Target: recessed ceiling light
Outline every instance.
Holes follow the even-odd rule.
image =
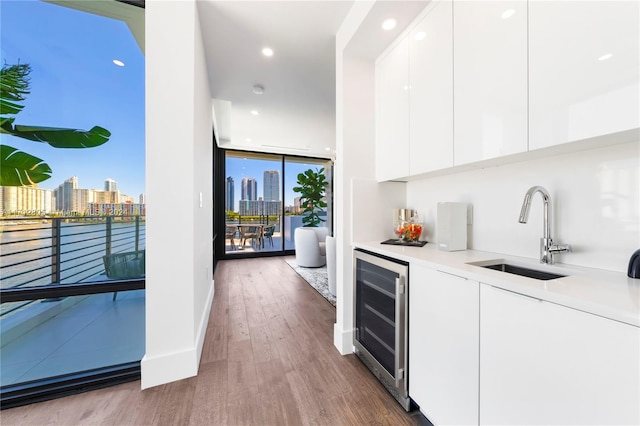
[[[614,55],[610,53],[608,53],[603,55],[598,58],[599,61],[604,61],[609,59]]]
[[[121,61],[117,59],[114,59],[112,62],[116,65],[122,67],[126,65]]]
[[[265,56],[269,57],[273,56],[274,52],[271,48],[267,47],[264,47],[262,50],[262,54]]]
[[[503,19],[507,19],[514,15],[515,14],[515,10],[513,9],[507,9],[501,14],[501,18]]]
[[[420,31],[414,35],[414,39],[417,41],[420,41],[426,38],[426,32],[422,31]]]
[[[326,147],[325,149],[326,151],[330,151],[332,149],[330,147]]]
[[[251,110],[251,112],[250,113],[255,116],[258,116],[259,114],[260,113],[256,110]]]
[[[387,19],[382,23],[382,27],[386,32],[395,28],[397,23],[395,19]]]
[[[250,138],[246,138],[245,140],[246,142],[250,142],[253,140]]]
[[[252,90],[254,94],[258,95],[262,95],[264,92],[264,87],[260,85],[254,85]]]

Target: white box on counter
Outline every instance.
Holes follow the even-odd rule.
[[[437,246],[439,250],[448,251],[458,251],[467,249],[467,204],[455,202],[438,202],[437,207],[437,220],[436,224],[437,230]]]

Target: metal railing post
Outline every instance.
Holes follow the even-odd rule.
[[[140,216],[138,215],[135,220],[135,251],[138,251],[139,249],[139,244],[140,224]]]
[[[60,278],[61,272],[61,219],[55,217],[52,221],[52,244],[51,253],[52,251],[51,260],[51,283],[60,283],[61,277]]]
[[[105,252],[106,256],[111,254],[112,234],[112,216],[107,216],[106,219],[106,231]]]

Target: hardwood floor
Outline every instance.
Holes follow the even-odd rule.
[[[32,405],[1,411],[0,416],[3,425],[79,424],[130,425],[383,425],[414,425],[424,422],[419,414],[407,414],[354,355],[341,356],[333,345],[333,325],[335,321],[335,308],[292,270],[282,258],[230,260],[219,262],[215,275],[215,293],[198,376],[141,391],[139,381]]]

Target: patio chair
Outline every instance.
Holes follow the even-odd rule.
[[[240,227],[240,235],[241,247],[245,247],[247,239],[253,247],[256,242],[259,248],[261,234],[261,230],[259,226],[244,225]]]
[[[237,227],[235,226],[226,226],[225,235],[225,239],[229,239],[230,241],[231,250],[235,250],[237,248],[235,242],[235,236],[237,231]]]
[[[273,236],[275,229],[276,225],[269,225],[264,228],[263,239],[268,239],[272,247],[273,247],[274,243],[273,242]]]
[[[103,256],[103,263],[105,268],[105,272],[108,278],[113,279],[127,279],[145,277],[145,249],[129,252],[115,253]],[[115,301],[117,296],[117,290],[113,296],[113,301]]]

